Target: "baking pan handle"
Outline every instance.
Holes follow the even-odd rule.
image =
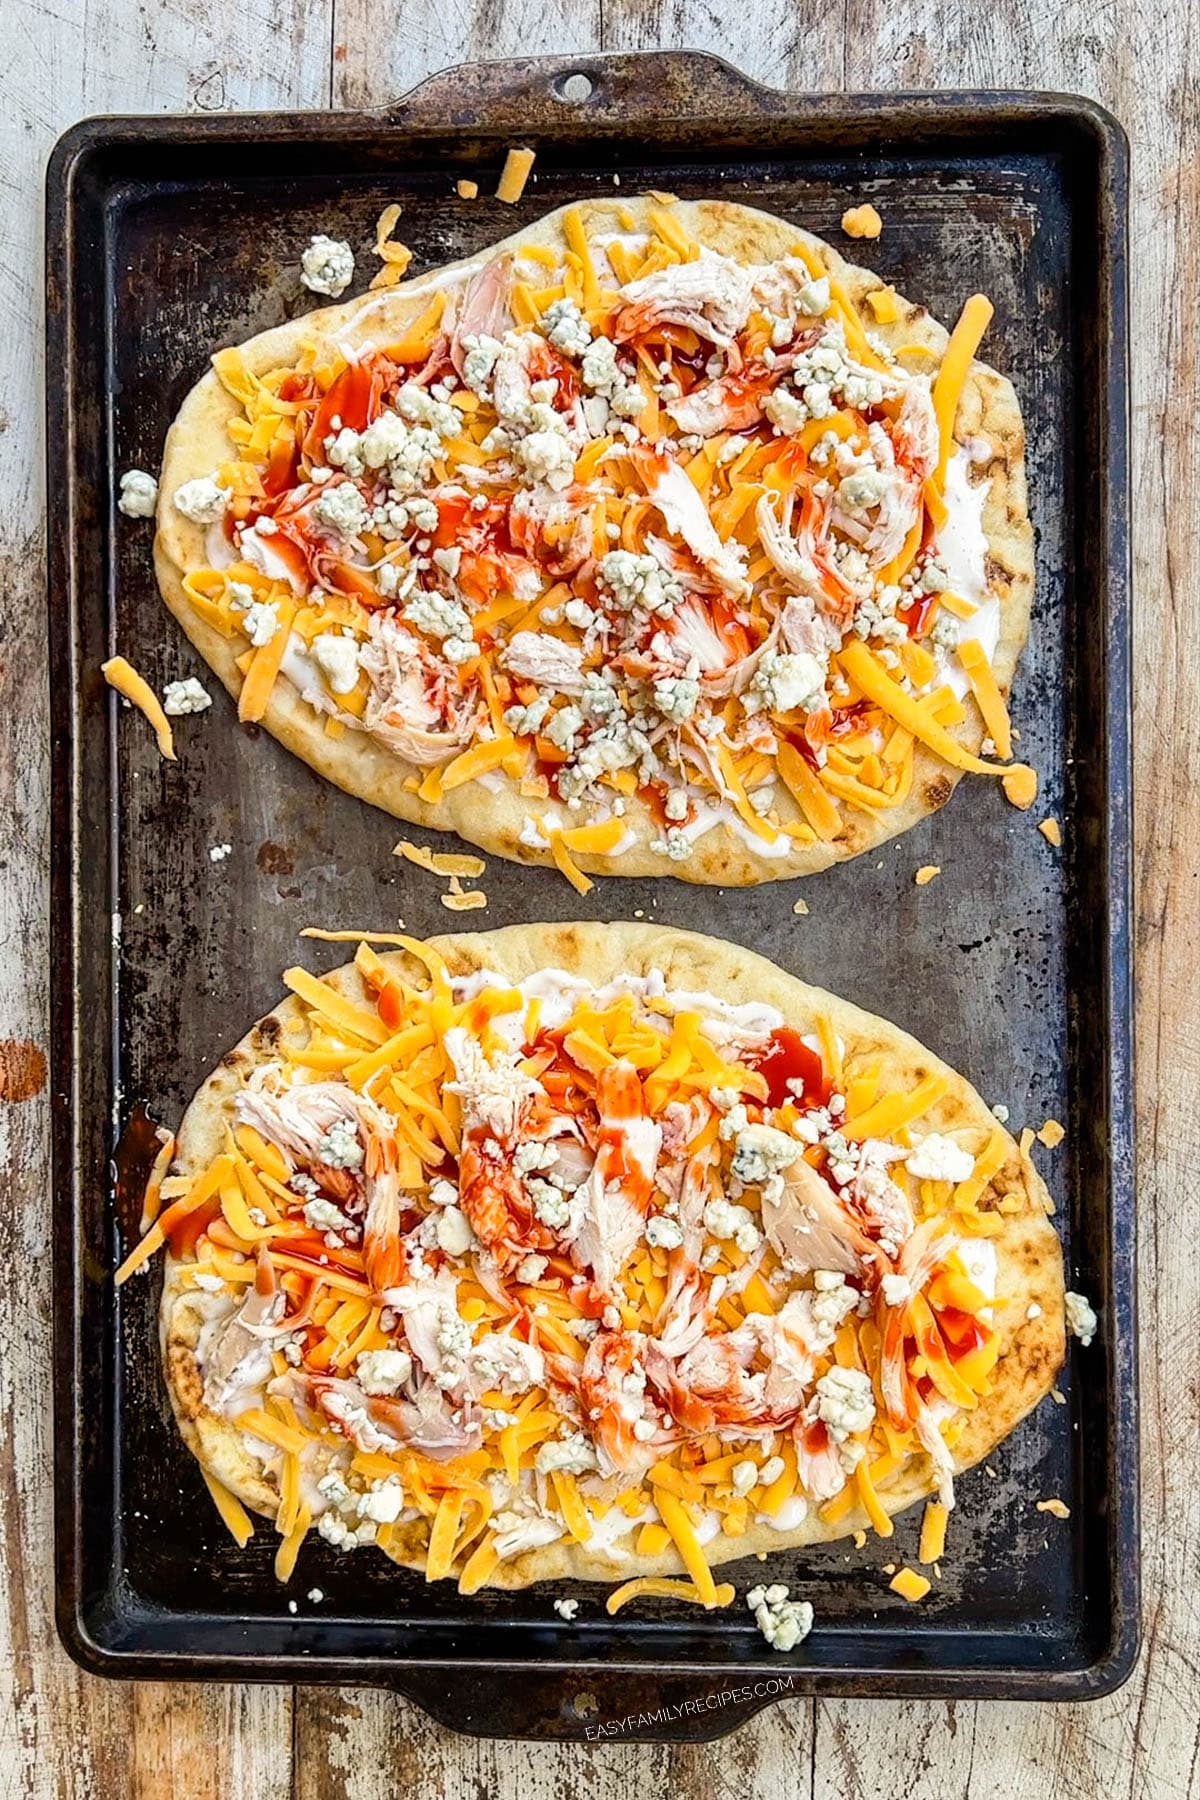
[[[802,1692],[787,1673],[753,1680],[743,1672],[737,1678],[703,1674],[663,1676],[648,1668],[643,1672],[589,1672],[585,1667],[576,1673],[553,1672],[541,1675],[498,1669],[407,1670],[390,1684],[444,1726],[469,1736],[576,1742],[700,1742],[714,1740],[736,1730],[767,1705]]]
[[[795,98],[757,83],[719,57],[700,52],[668,51],[649,54],[588,54],[479,63],[441,71],[384,110],[391,120],[408,128],[426,123],[468,129],[486,117],[489,132],[510,131],[516,140],[578,129],[585,121],[588,130],[627,126],[645,119],[694,119],[701,112],[708,123],[778,112],[793,104]]]

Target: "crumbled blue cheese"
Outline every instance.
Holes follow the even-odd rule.
[[[336,1119],[318,1143],[318,1160],[331,1167],[350,1169],[361,1166],[364,1154],[354,1122],[349,1118]]]
[[[275,604],[256,600],[246,611],[243,622],[243,626],[251,644],[257,648],[263,647],[272,641],[280,627],[278,610]]]
[[[673,723],[681,724],[693,716],[699,699],[700,687],[698,680],[685,676],[672,676],[657,680],[653,685],[654,703],[660,713]]]
[[[335,240],[324,234],[314,234],[301,256],[301,282],[312,292],[333,298],[339,297],[354,278],[355,260],[349,244],[341,240]]]
[[[134,518],[151,517],[155,513],[158,491],[158,483],[155,477],[139,469],[131,469],[122,474],[119,485],[118,509],[126,516]]]
[[[365,1352],[358,1357],[355,1367],[355,1376],[364,1392],[369,1395],[393,1395],[408,1381],[412,1371],[412,1358],[406,1351],[389,1347]]]
[[[604,398],[619,417],[633,419],[644,409],[645,397],[638,383],[627,376],[618,363],[616,346],[610,338],[595,337],[582,354],[581,379],[585,389]]]
[[[577,735],[584,725],[584,717],[580,708],[569,703],[557,711],[546,727],[545,734],[548,740],[569,755],[574,751]]]
[[[568,355],[580,358],[592,342],[592,333],[582,311],[576,302],[568,298],[553,301],[541,317],[540,327],[551,343]]]
[[[683,828],[677,825],[670,825],[661,838],[654,839],[649,847],[653,852],[674,861],[688,860],[694,853],[695,847],[694,843]]]
[[[164,712],[169,716],[184,716],[205,711],[212,703],[211,697],[196,677],[188,677],[181,680],[171,681],[165,684],[163,696]]]
[[[907,1167],[909,1174],[919,1179],[957,1183],[968,1180],[975,1168],[975,1158],[951,1139],[939,1133],[928,1133],[907,1156]]]
[[[205,526],[221,520],[232,497],[232,489],[221,486],[212,476],[195,478],[183,484],[174,492],[173,503],[176,509],[191,521]]]
[[[440,640],[448,638],[472,639],[472,629],[469,615],[461,603],[436,591],[415,593],[404,609],[403,617],[425,634]]]
[[[908,636],[907,625],[895,616],[895,609],[903,598],[902,589],[890,583],[865,595],[858,604],[853,624],[854,633],[862,639],[874,638],[889,644],[902,643]]]
[[[404,1492],[400,1479],[392,1474],[384,1479],[374,1481],[369,1490],[360,1497],[358,1507],[360,1519],[380,1523],[393,1523],[404,1509]]]
[[[547,1475],[557,1470],[579,1475],[597,1468],[597,1459],[593,1447],[582,1432],[576,1432],[562,1438],[548,1441],[539,1449],[535,1462],[536,1472],[540,1475]]]
[[[567,438],[557,428],[529,432],[514,445],[514,457],[531,482],[543,482],[556,491],[562,491],[571,485],[574,476],[575,454]]]
[[[722,1241],[732,1241],[745,1254],[752,1254],[762,1239],[754,1217],[747,1207],[732,1203],[720,1196],[708,1201],[704,1213],[704,1226],[713,1237]]]
[[[361,449],[362,435],[349,427],[341,427],[325,439],[325,449],[331,468],[343,470],[353,478],[363,475],[366,466]]]
[[[550,700],[542,694],[527,706],[517,704],[506,708],[503,714],[504,721],[509,730],[518,736],[532,736],[538,733],[545,722],[550,709]]]
[[[313,508],[314,516],[321,525],[345,538],[358,537],[370,522],[370,510],[358,488],[350,480],[323,489]]]
[[[468,336],[463,340],[466,351],[462,373],[465,386],[473,392],[481,395],[486,392],[497,360],[503,348],[501,341],[485,334],[477,336]]]
[[[347,1234],[356,1229],[350,1219],[328,1198],[319,1195],[307,1202],[303,1210],[305,1221],[315,1230],[340,1234]]]
[[[405,421],[427,427],[443,438],[454,438],[460,431],[462,420],[458,410],[446,402],[438,399],[425,388],[414,382],[410,381],[403,384],[396,394],[394,402],[395,409]]]
[[[562,1191],[556,1184],[533,1175],[526,1183],[536,1218],[550,1230],[561,1231],[568,1223],[570,1216],[570,1204]]]
[[[816,1383],[817,1415],[825,1423],[831,1438],[838,1444],[870,1428],[875,1416],[875,1401],[871,1378],[864,1372],[855,1368],[845,1368],[835,1365]]]
[[[365,466],[374,469],[385,469],[394,498],[405,500],[429,479],[434,463],[443,455],[442,438],[425,424],[407,422],[394,411],[385,411],[367,427],[359,442],[359,449]]]
[[[580,1603],[576,1598],[560,1597],[553,1600],[553,1608],[564,1621],[569,1623],[573,1622],[578,1612]]]
[[[858,1290],[846,1282],[840,1273],[831,1271],[819,1271],[815,1274],[811,1309],[813,1318],[828,1335],[829,1342],[844,1319],[859,1306],[860,1295]]]
[[[357,685],[359,670],[358,644],[354,637],[332,632],[317,634],[310,646],[312,656],[334,694],[348,694]]]
[[[681,597],[682,591],[679,583],[652,555],[622,550],[612,550],[600,559],[598,571],[600,581],[611,593],[618,607],[631,613],[636,607],[655,614],[669,613]]]
[[[684,1234],[681,1226],[677,1220],[663,1213],[656,1213],[648,1221],[645,1234],[647,1242],[652,1246],[668,1250],[673,1250],[681,1246]]]
[[[825,276],[810,281],[802,287],[797,295],[796,302],[799,311],[807,316],[813,317],[823,315],[829,309],[831,293],[829,277]]]
[[[456,1257],[464,1256],[475,1241],[475,1235],[466,1216],[458,1206],[447,1206],[437,1213],[436,1234],[437,1243],[445,1254]]]
[[[745,710],[751,714],[763,710],[778,714],[799,708],[807,712],[819,710],[826,704],[824,684],[826,672],[818,658],[805,651],[794,653],[769,650],[761,657],[748,693],[743,699]]]
[[[808,408],[796,393],[782,384],[764,400],[763,412],[780,435],[793,436],[800,432],[808,422],[810,415]]]
[[[777,1198],[783,1191],[783,1171],[792,1166],[801,1154],[799,1143],[789,1134],[760,1123],[744,1123],[737,1128],[735,1149],[731,1167],[733,1175],[746,1186],[761,1187],[771,1198]],[[735,1127],[735,1109],[727,1113],[721,1127],[723,1137],[726,1127]]]
[[[1092,1343],[1098,1328],[1098,1316],[1093,1306],[1081,1292],[1067,1291],[1065,1295],[1065,1309],[1068,1328],[1084,1348]]]
[[[740,1497],[746,1496],[757,1483],[759,1474],[758,1465],[751,1459],[747,1458],[735,1464],[731,1473],[731,1483],[734,1493]]]
[[[789,1587],[783,1584],[758,1585],[747,1593],[747,1603],[766,1642],[776,1651],[787,1652],[795,1648],[810,1632],[813,1624],[813,1608],[809,1602],[789,1600]]]
[[[889,476],[877,468],[861,468],[843,477],[838,486],[838,498],[850,511],[859,512],[878,506],[889,490],[891,483]]]
[[[899,1306],[905,1304],[912,1296],[912,1284],[908,1277],[895,1273],[884,1274],[881,1284],[881,1290],[885,1303],[890,1306]]]

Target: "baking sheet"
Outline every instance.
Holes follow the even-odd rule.
[[[1077,1694],[1116,1685],[1137,1644],[1129,1154],[1127,600],[1124,527],[1123,156],[1119,129],[1085,102],[993,96],[805,101],[760,91],[708,57],[586,61],[590,100],[561,100],[567,62],[460,72],[418,92],[384,121],[349,117],[93,122],[63,141],[50,174],[50,357],[51,495],[52,638],[56,689],[56,998],[60,1620],[69,1648],[105,1671],[381,1680],[406,1688],[449,1723],[499,1734],[580,1735],[630,1695],[703,1692],[703,1680],[788,1672],[792,1691]],[[273,1583],[269,1527],[242,1552],[226,1537],[172,1424],[156,1361],[154,1277],[113,1293],[109,1276],[137,1216],[130,1198],[120,1241],[107,1160],[139,1103],[172,1124],[213,1062],[280,995],[279,971],[299,959],[318,972],[345,959],[347,947],[299,942],[302,925],[436,932],[538,919],[659,919],[737,941],[911,1030],[1021,1124],[1062,1119],[1067,1142],[1037,1157],[1058,1204],[1070,1279],[1104,1305],[1103,1339],[1063,1371],[1061,1406],[1047,1401],[981,1469],[963,1478],[941,1578],[919,1609],[890,1593],[884,1565],[914,1560],[919,1508],[885,1541],[794,1550],[730,1571],[739,1588],[778,1578],[815,1605],[817,1629],[794,1657],[773,1657],[742,1604],[712,1618],[653,1603],[609,1621],[600,1588],[582,1588],[578,1622],[559,1622],[545,1590],[464,1599],[367,1553],[341,1558],[313,1535],[286,1592]],[[237,713],[214,679],[212,709],[178,723],[176,764],[160,761],[145,723],[104,691],[97,664],[120,649],[155,685],[205,670],[159,602],[151,568],[151,527],[115,513],[115,479],[127,466],[157,468],[164,431],[209,351],[308,309],[298,252],[318,229],[362,247],[357,292],[375,265],[366,249],[382,206],[399,199],[414,273],[477,250],[564,201],[616,191],[652,187],[761,205],[836,241],[843,207],[870,198],[886,220],[882,238],[852,253],[945,320],[979,287],[996,303],[984,354],[1013,378],[1024,409],[1039,570],[1033,636],[1017,677],[1013,720],[1043,783],[1036,813],[1016,814],[994,784],[964,780],[945,811],[869,857],[803,881],[732,891],[608,878],[582,899],[554,872],[488,860],[488,910],[457,917],[439,905],[442,884],[391,855],[398,837],[454,848],[339,793]],[[517,208],[450,199],[454,177],[471,173],[488,193],[516,121],[539,150],[536,179]],[[772,1697],[753,1695],[625,1735],[712,1736]],[[1064,822],[1062,852],[1034,829],[1047,813]],[[1069,1523],[1034,1510],[1049,1494],[1069,1502]],[[943,873],[921,890],[912,875],[925,862]],[[470,1683],[435,1666],[464,1662]]]

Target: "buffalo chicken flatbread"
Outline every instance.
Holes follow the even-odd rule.
[[[574,1577],[722,1604],[733,1595],[710,1571],[730,1559],[892,1526],[890,1515],[929,1495],[942,1533],[958,1473],[986,1455],[1051,1387],[1064,1347],[1063,1264],[1042,1181],[970,1085],[900,1030],[719,941],[646,925],[545,925],[450,937],[384,954],[361,942],[353,963],[320,980],[297,967],[284,977],[292,995],[254,1028],[199,1090],[150,1188],[150,1227],[120,1278],[168,1245],[161,1323],[167,1380],[179,1425],[234,1532],[249,1535],[247,1507],[274,1520],[285,1578],[310,1527],[336,1548],[386,1555],[468,1591]]]
[[[323,775],[401,818],[449,830],[507,857],[555,863],[583,889],[587,870],[737,884],[810,872],[866,850],[941,806],[966,770],[1004,776],[1013,741],[1005,702],[1028,627],[1033,581],[1020,414],[1011,384],[972,357],[992,310],[982,295],[969,299],[954,333],[806,231],[735,203],[585,203],[551,215],[482,256],[283,325],[216,356],[170,430],[161,485],[156,561],[165,600],[240,706]],[[1010,792],[1028,794],[1029,770],[1009,768]]]

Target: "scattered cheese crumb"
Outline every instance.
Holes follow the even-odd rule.
[[[232,854],[232,845],[228,842],[212,845],[209,850],[209,859],[213,864],[224,860]]]
[[[486,864],[482,858],[468,854],[441,852],[435,852],[429,848],[402,840],[394,847],[393,855],[401,856],[415,865],[440,877],[464,877],[475,880],[485,872]]]
[[[859,1529],[854,1534],[853,1540],[856,1548],[861,1549],[865,1547],[867,1540],[867,1535],[865,1530]]]
[[[916,885],[921,886],[927,885],[941,873],[941,867],[937,865],[924,865],[916,871],[914,878]]]
[[[451,876],[449,890],[439,896],[441,904],[449,910],[458,912],[487,908],[488,898],[484,890],[464,891],[457,876]]]
[[[882,219],[874,206],[868,203],[846,210],[842,215],[841,226],[843,231],[847,236],[857,239],[878,239],[882,230]]]
[[[308,1592],[307,1597],[310,1602],[314,1604],[321,1604],[325,1598],[324,1591],[318,1587],[313,1587]]]
[[[573,1622],[578,1611],[580,1602],[574,1598],[564,1597],[553,1600],[553,1608],[565,1622]]]
[[[1057,849],[1062,846],[1062,832],[1058,821],[1054,816],[1050,816],[1039,823],[1038,829],[1050,844]]]
[[[1066,1133],[1061,1123],[1052,1118],[1048,1118],[1036,1135],[1039,1141],[1048,1149],[1054,1149],[1064,1140]]]
[[[158,483],[155,477],[139,469],[130,469],[120,476],[118,508],[125,516],[133,518],[151,517],[155,514],[158,492]]]
[[[1055,1388],[1051,1390],[1052,1401],[1056,1404],[1062,1406],[1066,1405],[1066,1397],[1059,1389]]]
[[[1034,1131],[1027,1126],[1021,1131],[1019,1139],[1019,1149],[1022,1157],[1028,1157],[1035,1135]]]
[[[918,1559],[922,1564],[928,1566],[938,1564],[944,1554],[949,1513],[948,1507],[938,1500],[932,1499],[927,1502],[924,1512],[920,1536]]]
[[[1061,1520],[1065,1520],[1070,1517],[1070,1508],[1060,1499],[1056,1497],[1037,1501],[1037,1511],[1048,1513]]]
[[[930,1592],[931,1582],[925,1577],[908,1567],[903,1567],[889,1583],[890,1588],[910,1603],[918,1602]]]
[[[375,253],[384,262],[384,268],[377,273],[370,283],[371,290],[395,286],[403,276],[412,260],[413,253],[411,249],[392,238],[392,233],[401,213],[400,204],[393,203],[383,210],[376,224]]]
[[[147,682],[124,657],[116,656],[101,664],[101,672],[105,680],[125,700],[141,711],[153,728],[161,755],[167,760],[176,760],[172,729],[161,704]]]
[[[476,199],[479,191],[477,182],[469,179],[458,179],[455,184],[456,192],[459,198],[466,200]]]
[[[315,234],[301,256],[301,283],[312,292],[332,298],[338,298],[353,279],[355,260],[349,244],[342,240],[335,240],[324,234]]]
[[[793,914],[797,916],[808,916],[810,911],[809,906],[803,898],[795,900],[792,909]]]
[[[1007,798],[1011,804],[1020,810],[1025,811],[1033,804],[1038,792],[1038,780],[1035,770],[1025,765],[1019,765],[1001,777],[1001,784]]]
[[[1081,1293],[1068,1290],[1065,1296],[1066,1323],[1070,1331],[1086,1349],[1093,1341],[1098,1327],[1098,1316],[1087,1297]]]
[[[537,154],[531,148],[509,148],[496,192],[496,198],[507,204],[516,204],[522,196]]]

